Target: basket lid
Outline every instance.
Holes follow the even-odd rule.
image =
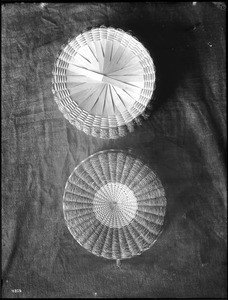
[[[66,184],[63,199],[63,207],[64,215],[68,228],[73,236],[81,246],[97,256],[101,256],[108,259],[121,259],[130,258],[140,254],[151,247],[161,232],[162,231],[166,209],[166,201],[165,192],[160,180],[152,170],[139,159],[136,159],[127,153],[117,150],[106,150],[94,154],[86,159],[74,169]]]

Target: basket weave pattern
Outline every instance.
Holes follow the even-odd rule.
[[[149,53],[145,48],[138,40],[122,30],[110,28],[105,28],[101,27],[84,32],[69,42],[62,50],[56,60],[53,72],[52,90],[54,94],[54,98],[59,108],[67,119],[75,126],[87,134],[102,138],[117,138],[125,135],[128,131],[132,132],[139,116],[143,114],[151,99],[155,86],[155,70],[152,58]]]
[[[76,167],[70,176],[66,184],[63,200],[63,206],[64,216],[68,227],[71,233],[80,245],[97,256],[101,256],[110,259],[121,259],[130,258],[143,252],[151,247],[161,232],[162,231],[166,209],[166,201],[164,189],[160,181],[153,171],[139,159],[136,159],[130,155],[122,151],[112,150],[105,150],[97,153],[89,157]]]

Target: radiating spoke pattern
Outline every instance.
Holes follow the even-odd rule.
[[[134,218],[136,214],[138,206],[137,204],[137,200],[133,193],[127,186],[120,183],[110,182],[100,188],[94,197],[93,206],[93,210],[97,219],[104,225],[108,226],[112,228],[120,228],[124,226],[129,224]]]
[[[88,127],[92,128],[96,130],[102,129],[117,128],[129,123],[142,113],[145,109],[153,94],[155,79],[155,73],[153,61],[148,52],[139,41],[130,35],[122,31],[111,28],[96,28],[79,35],[65,46],[55,62],[55,66],[53,72],[53,88],[54,98],[67,119],[73,124],[87,133],[94,135],[94,131],[88,129]]]
[[[81,246],[96,255],[111,259],[123,259],[138,255],[152,246],[161,232],[162,231],[166,209],[166,200],[164,188],[155,173],[139,159],[133,157],[127,153],[119,150],[107,150],[96,153],[89,157],[76,167],[70,176],[66,184],[63,200],[63,206],[64,216],[68,227],[71,233]]]

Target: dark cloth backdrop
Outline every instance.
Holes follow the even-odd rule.
[[[4,297],[61,297],[170,297],[226,297],[226,240],[226,71],[226,9],[210,2],[143,2],[89,3],[57,3],[41,4],[15,3],[2,5],[2,272],[2,288]],[[88,27],[104,25],[131,31],[151,53],[156,66],[157,83],[152,116],[132,133],[115,141],[97,139],[80,132],[65,120],[53,99],[51,84],[53,64],[62,45]],[[166,224],[163,232],[153,247],[139,256],[122,262],[122,269],[115,268],[115,262],[94,256],[82,248],[69,233],[63,217],[62,197],[66,181],[75,166],[88,156],[98,151],[111,148],[128,148],[144,159],[159,176],[165,188],[168,203]]]

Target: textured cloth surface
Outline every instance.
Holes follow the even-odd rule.
[[[2,268],[2,288],[4,297],[152,297],[226,297],[226,252],[227,248],[226,229],[226,76],[225,62],[226,46],[225,11],[212,3],[197,2],[159,3],[135,3],[27,4],[7,4],[2,6]],[[97,139],[80,132],[65,120],[53,99],[51,88],[52,70],[55,59],[62,45],[88,27],[104,25],[131,31],[150,52],[155,62],[157,78],[154,108],[152,116],[132,133],[115,141]],[[168,207],[165,229],[155,245],[138,257],[123,261],[120,269],[115,266],[115,262],[94,256],[82,248],[72,237],[65,224],[62,208],[62,196],[67,179],[77,164],[91,154],[109,148],[129,148],[145,160],[158,175],[166,191]]]

